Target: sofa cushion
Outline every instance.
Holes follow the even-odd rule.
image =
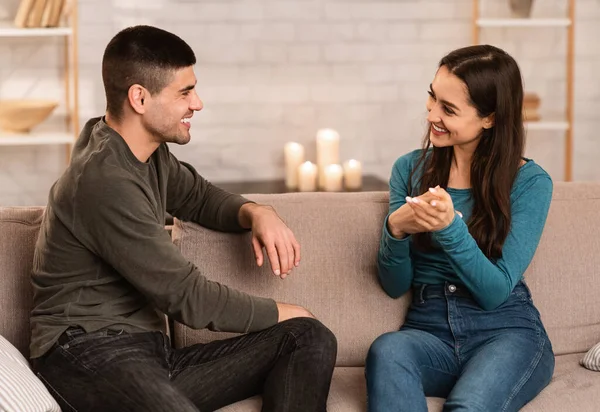
[[[174,240],[186,258],[195,264],[210,279],[259,296],[271,297],[278,301],[303,305],[335,333],[338,341],[338,366],[362,366],[369,344],[383,332],[398,329],[403,321],[409,296],[396,300],[389,298],[380,287],[376,278],[377,247],[380,238],[382,222],[388,210],[388,193],[374,193],[305,193],[247,196],[256,202],[271,204],[292,229],[302,248],[300,265],[283,281],[271,273],[268,263],[261,268],[256,266],[251,246],[250,234],[228,234],[211,231],[194,224],[176,221],[173,231]],[[176,324],[174,334],[176,348],[196,343],[230,336],[223,333],[213,333],[206,330],[196,331]]]
[[[27,357],[30,333],[29,326],[29,320],[32,304],[31,274],[33,262],[34,248],[38,235],[44,209],[40,207],[27,208],[23,207],[7,208],[1,207],[0,213],[0,333]]]
[[[273,205],[295,233],[302,246],[302,263],[287,280],[281,281],[270,274],[268,268],[256,269],[248,235],[235,235],[213,232],[191,223],[176,222],[173,234],[184,256],[194,263],[211,279],[250,293],[306,306],[338,336],[338,366],[359,366],[364,364],[364,357],[369,346],[378,335],[398,328],[404,317],[409,300],[407,295],[397,300],[390,299],[382,290],[377,281],[376,259],[382,224],[388,208],[388,194],[384,192],[365,193],[304,193],[248,196],[254,201]],[[571,183],[557,182],[546,226],[538,250],[525,276],[550,337],[556,354],[585,352],[600,340],[600,252],[600,238],[596,235],[600,228],[600,183]],[[194,331],[176,324],[175,343],[178,347],[228,336],[205,331]]]
[[[360,367],[337,367],[334,372],[332,383],[328,399],[327,408],[327,412],[364,412],[366,409],[366,389],[364,375],[364,368]],[[256,396],[223,408],[218,411],[222,412],[260,412],[262,405],[261,396]]]
[[[0,336],[0,411],[7,412],[60,412],[59,406],[43,384],[34,374],[31,370],[27,361],[19,350],[10,344],[4,337]]]
[[[596,412],[600,403],[600,374],[589,371],[578,364],[581,354],[557,356],[555,373],[549,386],[532,401],[523,408],[522,412],[562,412],[567,411],[590,412]],[[366,388],[363,367],[339,367],[335,370],[327,406],[328,412],[364,412],[366,408]],[[257,396],[220,409],[221,412],[260,412],[262,403],[260,397]],[[444,399],[436,398],[427,398],[429,412],[439,412],[443,410]]]
[[[531,288],[534,301],[541,314],[556,354],[567,354],[587,351],[600,340],[600,252],[600,235],[600,183],[573,183],[557,182],[554,186],[554,192],[549,214],[542,238],[533,260],[525,275],[526,282]]]

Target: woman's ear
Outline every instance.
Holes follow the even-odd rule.
[[[495,113],[493,113],[483,119],[483,128],[485,129],[489,129],[495,126]]]
[[[129,88],[128,93],[128,101],[130,105],[135,112],[139,114],[145,114],[146,108],[144,105],[145,100],[148,96],[148,91],[142,86],[138,84],[134,84]]]

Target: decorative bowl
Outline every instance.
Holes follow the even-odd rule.
[[[5,132],[14,133],[28,133],[34,127],[38,125],[48,118],[53,111],[58,105],[58,101],[46,100],[20,99],[13,99],[9,100],[0,100],[0,129]]]

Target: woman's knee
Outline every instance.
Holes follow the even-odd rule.
[[[383,365],[401,365],[407,362],[412,362],[411,350],[410,349],[412,344],[409,339],[400,332],[391,332],[379,336],[371,345],[369,349],[366,361],[367,365],[379,367]]]

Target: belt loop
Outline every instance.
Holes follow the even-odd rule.
[[[422,284],[420,287],[419,294],[420,302],[421,304],[425,303],[424,295],[424,291],[426,286],[426,284]]]

